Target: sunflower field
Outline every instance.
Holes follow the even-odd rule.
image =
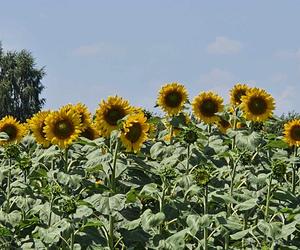
[[[0,188],[0,249],[137,249],[283,249],[300,249],[300,198],[299,171],[300,119],[284,120],[274,116],[275,100],[267,91],[239,83],[230,90],[230,103],[224,105],[222,97],[212,91],[202,92],[190,101],[185,86],[178,83],[169,83],[162,86],[158,94],[156,106],[165,114],[158,116],[139,107],[132,106],[128,101],[118,96],[112,96],[101,101],[93,116],[84,104],[68,104],[55,111],[42,111],[36,114],[25,123],[21,123],[11,116],[3,117],[0,122]]]

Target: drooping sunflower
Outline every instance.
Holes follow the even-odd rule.
[[[174,82],[175,83],[170,83],[165,85],[160,89],[159,94],[157,100],[157,105],[161,107],[165,113],[166,112],[169,116],[177,115],[183,109],[184,105],[187,101],[188,95],[186,88],[181,84]]]
[[[46,139],[46,136],[43,130],[45,126],[45,121],[46,117],[50,114],[50,111],[41,111],[37,113],[36,113],[28,122],[29,129],[31,130],[36,141],[36,142],[40,144],[45,148],[49,147],[51,144],[51,142]]]
[[[199,94],[199,95],[195,97],[192,103],[192,107],[195,117],[204,122],[210,124],[218,121],[219,117],[215,114],[222,111],[224,107],[223,103],[223,99],[218,95],[210,91],[207,92],[203,92]]]
[[[147,122],[147,118],[145,117],[143,113],[137,113],[133,114],[128,116],[128,117],[123,123],[122,131],[120,137],[121,141],[125,147],[127,151],[131,151],[136,152],[140,151],[141,148],[143,144],[147,139],[150,126]]]
[[[83,130],[82,131],[80,135],[82,137],[84,137],[90,140],[93,140],[99,137],[99,133],[96,128],[94,124],[92,123],[91,123]]]
[[[230,122],[223,118],[220,118],[218,122],[217,123],[218,129],[222,132],[220,133],[226,134],[227,128],[228,130],[231,126]]]
[[[10,116],[6,116],[0,120],[0,132],[5,132],[8,136],[9,137],[8,140],[4,141],[0,141],[0,143],[1,145],[8,144],[20,141],[27,132],[25,125],[22,124],[18,121],[12,116],[8,115]]]
[[[57,145],[62,148],[67,148],[73,141],[77,139],[81,132],[81,124],[80,115],[72,108],[68,110],[64,108],[60,109],[60,110],[52,112],[46,117],[45,122],[45,126],[43,130],[46,136],[46,139],[52,143]]]
[[[116,96],[112,96],[108,97],[107,101],[103,100],[100,102],[99,107],[96,111],[96,116],[95,121],[97,129],[99,130],[101,135],[108,137],[112,131],[117,129],[118,121],[119,121],[127,115],[131,113],[133,110],[128,101],[123,99],[123,98]]]
[[[245,119],[256,122],[262,122],[266,120],[270,117],[271,117],[275,108],[275,102],[273,97],[264,90],[259,88],[253,88],[248,91],[246,95],[242,96],[241,101],[242,99],[241,108]]]
[[[230,91],[230,103],[234,106],[239,106],[237,105],[241,104],[242,100],[241,101],[242,96],[246,95],[250,88],[249,86],[245,84],[237,83]]]
[[[299,119],[295,119],[295,120],[290,121],[284,125],[284,140],[291,146],[295,146],[299,147],[300,145],[300,121]]]

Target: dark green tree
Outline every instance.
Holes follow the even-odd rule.
[[[30,52],[23,50],[19,52],[13,51],[4,52],[0,42],[0,118],[1,118],[7,115],[11,115],[21,121],[24,121],[35,113],[41,110],[45,102],[45,99],[39,96],[44,88],[41,81],[45,74],[44,68],[37,68],[35,61]]]

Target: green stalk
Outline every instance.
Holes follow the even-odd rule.
[[[296,174],[295,161],[297,154],[297,146],[294,146],[294,152],[293,157],[294,155],[294,161],[292,167],[292,193],[295,194],[296,182]]]
[[[113,165],[111,171],[112,169],[111,178],[111,188],[114,194],[115,192],[116,194],[116,182],[115,177],[116,165],[117,161],[118,153],[119,142],[117,141],[115,146],[113,158]]]
[[[162,190],[162,194],[159,204],[160,213],[161,211],[162,213],[164,208],[165,202],[166,188],[164,183],[164,179],[163,181]],[[159,233],[161,236],[163,229],[163,225],[160,225],[159,228]]]
[[[189,174],[189,166],[190,152],[190,143],[188,143],[187,150],[187,157],[186,170],[186,174]]]
[[[67,147],[64,151],[64,168],[66,174],[68,171],[68,149]]]
[[[71,230],[72,230],[71,232],[70,239],[71,243],[70,241],[70,250],[74,250],[75,235],[75,230],[74,219],[74,215],[72,215],[72,226]]]
[[[174,129],[172,124],[169,125],[171,125],[170,128],[170,144],[173,144],[173,135]]]
[[[109,245],[109,249],[111,250],[114,250],[114,237],[113,239],[114,235],[114,218],[112,214],[110,214],[109,217],[109,243],[108,241]]]
[[[265,217],[265,220],[267,223],[269,210],[270,197],[271,193],[272,181],[272,175],[271,173],[268,185],[268,189],[267,193],[266,202]]]
[[[111,171],[111,179],[110,177],[111,183],[111,188],[112,192],[110,193],[110,197],[111,196],[116,193],[116,179],[115,174],[116,170],[116,166],[118,154],[119,141],[117,140],[114,151],[113,159],[113,163]],[[114,217],[111,212],[109,216],[109,228],[108,243],[109,249],[112,250],[114,249]]]
[[[7,202],[6,208],[6,212],[9,213],[10,206],[10,202],[11,188],[11,167],[12,163],[10,158],[9,161],[9,167],[7,181],[7,188],[6,192],[7,194],[6,198]]]
[[[243,230],[245,230],[247,229],[248,220],[248,216],[244,214],[244,218],[243,223],[244,221]],[[245,249],[245,240],[243,237],[242,242],[242,249]]]
[[[52,193],[51,195],[50,206],[50,210],[48,220],[48,227],[52,226],[51,225],[52,215],[52,210],[54,197]]]
[[[207,183],[204,187],[204,204],[203,202],[204,208],[204,215],[207,215],[208,213],[208,186]],[[206,227],[204,227],[204,250],[208,250],[208,228]]]

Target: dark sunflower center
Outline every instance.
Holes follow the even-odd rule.
[[[227,120],[221,119],[219,123],[220,123],[220,124],[223,128],[227,128],[231,125],[230,124]]]
[[[61,120],[57,122],[54,127],[54,135],[59,138],[61,139],[65,139],[69,137],[73,134],[74,130],[74,126],[73,125],[70,121],[66,120]]]
[[[110,123],[109,124],[114,126],[118,124],[116,123],[125,116],[125,113],[123,109],[116,107],[114,108],[113,108],[107,111],[106,115],[105,113],[105,118],[106,122]]]
[[[17,136],[17,128],[13,125],[9,125],[11,124],[7,125],[3,128],[3,132],[4,132],[9,136],[9,140],[14,140]]]
[[[46,138],[46,135],[44,131],[43,130],[45,126],[45,123],[43,122],[40,127],[40,131],[39,131],[41,136],[44,138]]]
[[[135,143],[140,137],[142,133],[142,128],[140,124],[141,123],[135,123],[129,128],[129,132],[126,135],[125,137],[130,141],[133,143]]]
[[[216,102],[210,99],[208,99],[204,100],[200,105],[199,108],[201,113],[205,116],[209,117],[214,116],[217,111],[218,113],[218,106]]]
[[[298,125],[296,125],[292,127],[290,134],[292,139],[296,141],[300,141],[300,126]]]
[[[241,97],[245,95],[246,94],[246,90],[239,90],[235,92],[234,97],[235,101],[240,104],[241,102]]]
[[[168,107],[172,107],[173,108],[177,107],[181,104],[182,100],[182,95],[180,93],[176,92],[172,92],[168,93],[165,97],[165,102]]]
[[[259,97],[252,97],[249,102],[248,107],[251,113],[255,115],[260,115],[265,113],[267,109],[267,104],[265,100],[263,98]]]
[[[95,136],[94,135],[93,130],[88,127],[88,128],[84,130],[81,134],[81,136],[86,138],[90,140],[93,140]]]

